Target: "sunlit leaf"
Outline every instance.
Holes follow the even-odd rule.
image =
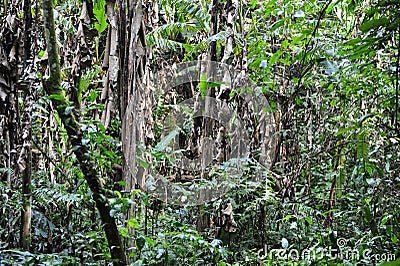
[[[95,0],[93,4],[93,12],[98,22],[94,26],[97,30],[100,35],[106,28],[107,28],[108,24],[106,20],[105,7],[106,0]]]

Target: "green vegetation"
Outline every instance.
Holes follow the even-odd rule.
[[[221,0],[166,0],[148,1],[139,7],[139,1],[81,0],[28,0],[18,1],[0,0],[0,265],[360,265],[400,265],[400,134],[399,117],[400,29],[400,2],[396,0],[367,1]]]

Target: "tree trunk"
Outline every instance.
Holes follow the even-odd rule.
[[[31,91],[30,80],[25,81],[29,83],[25,91],[25,105],[23,113],[24,119],[24,126],[22,134],[23,145],[21,154],[25,158],[21,158],[25,169],[22,170],[22,197],[23,207],[21,213],[20,245],[22,249],[29,250],[29,238],[31,230],[31,217],[32,219],[31,209],[32,197],[31,192],[32,170],[32,111],[35,94]],[[24,43],[23,64],[26,69],[31,53],[31,39],[32,17],[30,0],[24,0]]]
[[[149,79],[146,67],[147,61],[147,55],[145,37],[145,27],[143,19],[142,10],[139,2],[133,1],[129,2],[128,15],[125,11],[126,4],[124,0],[120,0],[117,6],[119,29],[119,44],[120,48],[119,65],[119,89],[118,93],[120,112],[122,123],[122,140],[124,155],[123,167],[124,169],[124,180],[126,183],[126,189],[129,193],[136,186],[143,187],[146,170],[136,163],[136,156],[138,153],[138,143],[144,149],[153,137],[152,130],[152,111],[153,99],[152,92],[148,83]]]
[[[127,265],[127,259],[122,244],[121,238],[114,219],[110,214],[110,208],[107,204],[104,191],[100,184],[96,170],[95,163],[90,160],[88,148],[82,144],[83,134],[80,129],[76,115],[71,112],[65,113],[65,107],[69,106],[61,85],[61,81],[60,64],[55,30],[52,4],[52,0],[43,0],[44,25],[46,36],[46,40],[48,55],[48,64],[50,68],[50,77],[43,82],[46,92],[51,98],[57,109],[58,114],[65,127],[71,144],[74,148],[74,152],[80,165],[81,170],[87,182],[89,187],[93,193],[93,198],[99,211],[101,219],[104,225],[104,228],[114,265]]]
[[[20,245],[22,249],[29,250],[29,239],[31,228],[31,209],[32,197],[31,192],[32,170],[32,117],[33,97],[27,93],[28,95],[25,99],[24,117],[25,125],[23,131],[23,137],[22,135],[23,143],[22,150],[18,162],[19,168],[24,167],[20,171],[22,170],[21,174],[22,176],[22,197],[23,207],[21,213],[21,222],[20,241]]]
[[[117,5],[118,29],[119,57],[119,74],[118,79],[119,83],[118,96],[119,107],[122,123],[122,144],[124,157],[123,160],[123,178],[125,182],[125,191],[130,194],[135,188],[144,188],[145,178],[148,170],[136,162],[138,157],[146,161],[150,162],[150,158],[145,158],[144,150],[153,138],[152,129],[152,112],[153,98],[152,91],[149,86],[149,80],[147,68],[147,54],[145,38],[145,25],[140,1],[130,1],[118,0]],[[126,217],[127,222],[135,215],[135,209],[133,205],[128,211]],[[134,229],[129,226],[129,234],[133,235]],[[133,247],[134,243],[129,241],[128,246]],[[128,10],[126,8],[129,3]]]

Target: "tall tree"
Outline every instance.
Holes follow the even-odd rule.
[[[31,225],[32,213],[31,209],[32,197],[31,193],[32,173],[32,109],[36,94],[32,90],[31,82],[27,79],[25,82],[25,90],[24,92],[25,104],[23,112],[23,121],[24,123],[22,131],[22,140],[23,142],[19,160],[22,172],[22,187],[23,207],[21,213],[21,221],[20,244],[23,249],[29,250],[29,238],[31,230]],[[24,14],[24,24],[23,65],[26,70],[30,69],[33,62],[31,59],[31,45],[32,23],[31,0],[24,0],[23,4]]]
[[[50,70],[50,75],[48,79],[43,81],[44,88],[52,100],[57,109],[57,112],[67,132],[71,144],[74,148],[74,152],[79,162],[81,170],[93,194],[93,198],[95,202],[103,223],[111,255],[114,265],[126,265],[127,261],[122,242],[115,220],[110,214],[110,207],[107,203],[104,190],[101,185],[96,171],[95,162],[91,161],[88,151],[88,147],[83,144],[83,134],[78,123],[79,117],[79,113],[66,112],[66,108],[70,105],[64,91],[61,86],[61,78],[60,63],[57,43],[54,20],[54,16],[52,4],[52,0],[43,0],[43,13],[45,33],[48,56],[48,63]]]
[[[117,4],[118,29],[119,57],[118,95],[119,101],[119,109],[122,122],[122,142],[124,155],[123,162],[123,166],[124,180],[126,184],[126,191],[129,192],[136,188],[143,188],[146,174],[146,169],[137,162],[137,154],[142,157],[144,150],[153,138],[152,127],[152,115],[153,97],[148,74],[146,41],[145,36],[146,29],[144,19],[145,19],[140,1],[127,1],[120,0]],[[127,219],[130,219],[134,214],[134,209],[130,208]],[[127,11],[126,10],[126,5],[129,5]]]
[[[0,138],[2,138],[0,146],[1,153],[0,156],[1,181],[6,181],[10,188],[22,181],[22,203],[20,237],[20,247],[24,249],[29,249],[29,237],[31,225],[31,193],[30,189],[31,177],[31,164],[30,160],[31,148],[31,120],[32,95],[30,89],[30,85],[29,76],[32,72],[30,56],[31,42],[30,29],[32,20],[29,0],[22,3],[13,3],[9,8],[4,8],[4,13],[7,14],[7,19],[1,21],[1,27],[0,34],[2,38],[0,45],[0,126]],[[18,20],[18,11],[23,8],[25,11],[24,20]],[[14,231],[10,229],[8,242],[12,246],[16,245],[15,241],[11,241]],[[25,103],[23,108],[20,107],[20,98],[29,99]],[[12,219],[13,213],[9,213],[8,219]]]

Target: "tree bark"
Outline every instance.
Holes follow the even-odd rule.
[[[141,2],[134,0],[130,1],[122,0],[117,0],[117,7],[119,57],[118,87],[117,95],[122,125],[122,145],[124,157],[122,165],[123,171],[123,179],[125,183],[125,191],[130,194],[135,188],[144,188],[145,178],[147,173],[147,169],[141,166],[137,161],[138,156],[144,160],[150,161],[141,152],[143,148],[147,147],[150,141],[153,137],[152,132],[152,110],[153,100],[152,91],[149,82],[148,72],[146,67],[147,63],[147,53],[145,37],[146,30]],[[127,221],[134,217],[135,213],[135,209],[132,204],[125,215]],[[134,228],[128,227],[130,236],[134,234]],[[131,241],[127,243],[127,247],[133,247],[135,242]]]
[[[127,261],[115,220],[110,214],[110,208],[107,204],[104,191],[100,184],[96,171],[95,162],[91,161],[88,148],[82,144],[83,134],[80,129],[76,115],[71,112],[65,112],[65,108],[69,105],[64,92],[61,86],[61,82],[60,63],[56,38],[54,19],[52,4],[52,0],[43,0],[44,24],[48,56],[48,64],[50,68],[50,75],[48,79],[43,82],[47,94],[49,95],[57,109],[58,114],[66,130],[71,144],[74,149],[74,152],[80,165],[81,170],[87,182],[89,187],[93,193],[93,198],[99,211],[101,219],[104,225],[104,228],[110,250],[111,255],[114,265],[127,265]]]
[[[144,186],[146,171],[143,167],[136,163],[136,156],[143,157],[142,155],[137,153],[137,144],[141,145],[144,149],[153,139],[152,126],[152,115],[153,97],[147,69],[147,53],[145,37],[146,28],[144,22],[144,18],[140,1],[128,1],[120,0],[117,5],[119,26],[118,30],[120,53],[119,59],[120,69],[118,78],[119,86],[118,94],[121,119],[122,121],[122,142],[124,154],[123,169],[125,182],[127,191],[132,191],[136,186],[140,187]],[[127,14],[125,10],[127,4],[129,4]]]
[[[29,250],[30,242],[29,244],[29,239],[31,228],[31,209],[32,197],[31,192],[32,170],[32,117],[33,97],[32,95],[28,95],[25,100],[24,117],[25,125],[22,134],[23,144],[22,149],[18,163],[21,172],[22,178],[22,197],[23,207],[21,213],[21,222],[20,241],[20,245],[22,249]]]
[[[24,168],[22,171],[22,197],[23,207],[21,213],[20,245],[22,249],[29,250],[30,243],[29,238],[31,230],[31,217],[32,219],[31,209],[32,197],[31,192],[32,170],[32,119],[33,95],[29,84],[25,92],[25,96],[24,121],[25,123],[22,135],[23,143],[21,155],[23,153],[23,164]],[[24,42],[23,65],[26,67],[30,58],[32,17],[30,0],[24,0]]]

